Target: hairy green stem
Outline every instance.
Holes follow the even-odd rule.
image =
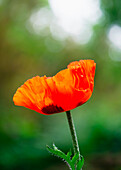
[[[69,125],[71,133],[73,143],[74,153],[74,154],[79,153],[79,161],[80,159],[80,154],[78,142],[76,133],[75,128],[72,117],[70,111],[66,111],[66,113]]]

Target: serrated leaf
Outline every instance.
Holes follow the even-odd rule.
[[[84,159],[82,155],[81,159],[77,164],[77,170],[81,170],[81,168],[82,168],[84,164]]]
[[[65,160],[66,156],[64,153],[56,148],[56,151],[55,148],[53,149],[48,146],[47,147],[48,151],[55,155],[56,156],[57,156]]]
[[[72,154],[72,152],[70,150],[67,154],[67,157],[69,160]]]
[[[53,144],[53,148],[55,149],[50,148],[47,144],[47,150],[53,154],[54,155],[59,157],[65,161],[68,165],[71,170],[75,170],[75,167],[72,162],[70,158],[71,154],[72,154],[71,151],[67,153],[67,155],[60,150]]]
[[[70,157],[71,157],[72,153],[70,150],[67,154],[67,155],[60,150],[54,145],[56,144],[53,144],[53,148],[51,148],[48,146],[47,145],[47,150],[53,154],[54,155],[59,157],[65,161],[68,165],[71,170],[75,170],[75,167],[77,167],[77,170],[81,170],[81,169],[84,164],[84,159],[82,156],[81,160],[78,161],[79,157],[79,153],[77,153],[73,156],[72,161]]]
[[[79,153],[77,153],[73,156],[72,160],[72,164],[73,162],[74,166],[79,158]]]

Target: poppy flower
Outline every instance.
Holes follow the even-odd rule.
[[[93,60],[81,60],[79,61],[75,61],[69,64],[67,68],[67,69],[62,70],[52,77],[47,77],[45,76],[41,77],[37,76],[32,78],[32,79],[27,80],[21,87],[19,87],[15,94],[13,98],[15,105],[22,106],[26,107],[42,114],[48,115],[50,114],[68,111],[73,109],[81,105],[87,101],[91,96],[93,91],[95,70],[96,65]]]

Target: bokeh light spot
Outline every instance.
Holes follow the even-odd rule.
[[[114,45],[121,50],[121,27],[117,25],[113,25],[110,29],[108,35],[108,37],[111,42],[112,44],[113,42],[113,46]]]
[[[48,0],[51,9],[50,9],[46,7],[42,8],[37,11],[33,12],[29,20],[32,27],[32,28],[36,34],[44,35],[43,30],[48,27],[49,28],[48,32],[52,35],[54,39],[59,40],[65,40],[69,37],[75,42],[80,44],[84,44],[88,43],[88,42],[92,36],[93,33],[92,28],[99,20],[102,16],[102,12],[101,12],[99,0],[65,0],[67,1],[61,0]]]

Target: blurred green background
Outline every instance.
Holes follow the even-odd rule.
[[[69,0],[28,0],[0,0],[0,170],[7,170],[57,170],[68,169],[68,167],[59,159],[50,155],[46,149],[46,144],[52,146],[53,142],[61,149],[65,152],[68,152],[72,146],[71,138],[69,128],[67,122],[65,113],[56,114],[49,116],[45,116],[25,108],[14,106],[12,99],[13,95],[18,87],[24,83],[28,79],[37,75],[42,76],[52,76],[62,69],[66,68],[68,64],[72,61],[83,59],[93,59],[97,64],[96,71],[94,92],[90,100],[82,106],[72,110],[72,114],[78,135],[81,152],[85,159],[85,164],[83,169],[87,170],[118,170],[121,166],[121,1],[119,0]]]

